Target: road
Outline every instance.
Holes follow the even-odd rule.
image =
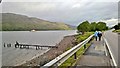
[[[104,36],[109,44],[110,48],[116,63],[118,66],[118,35],[120,37],[117,33],[112,32],[112,30],[109,30],[104,32]]]

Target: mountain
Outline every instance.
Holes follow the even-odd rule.
[[[22,31],[27,30],[25,31],[34,29],[37,30],[67,30],[72,29],[69,25],[59,22],[52,22],[40,19],[34,17],[30,17],[23,15],[11,13],[2,13],[2,30],[5,31]]]
[[[73,29],[76,29],[78,27],[76,26],[72,26],[74,25],[65,24],[68,26]]]

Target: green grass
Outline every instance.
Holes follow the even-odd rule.
[[[76,42],[79,43],[83,41],[88,38],[88,37],[94,33],[95,32],[86,32],[82,35],[77,35],[76,38]]]
[[[78,60],[74,59],[74,55],[73,55],[69,58],[63,63],[58,67],[61,68],[66,68],[66,66],[74,66],[74,65],[77,61]],[[89,36],[93,34],[93,32],[87,32],[83,35],[78,35],[76,36],[76,40],[78,43],[84,40],[89,37]],[[86,45],[86,49],[84,49],[84,46],[77,51],[76,54],[76,55],[78,59],[82,56],[85,51],[90,45],[88,42]],[[67,48],[68,51],[70,48]]]
[[[120,32],[120,28],[119,30],[115,30],[112,32]]]
[[[85,47],[80,48],[76,53],[77,59],[75,59],[74,60],[74,55],[73,55],[69,58],[63,63],[58,67],[60,68],[66,68],[66,66],[74,66],[77,61],[78,58],[79,60],[80,58],[88,47],[90,46],[90,44],[86,44],[86,49],[83,48]]]
[[[73,47],[69,47],[64,50],[66,51],[72,48]]]

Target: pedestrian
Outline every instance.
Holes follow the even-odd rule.
[[[101,41],[102,33],[100,30],[98,33],[99,41]]]
[[[98,32],[99,31],[95,31],[94,36],[97,42]]]
[[[4,42],[4,48],[6,46]]]

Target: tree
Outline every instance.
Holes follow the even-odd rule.
[[[86,21],[82,22],[82,23],[78,25],[77,30],[80,32],[85,32],[90,31],[90,23],[87,21]]]
[[[107,27],[105,22],[101,22],[95,23],[97,22],[92,22],[91,24],[87,21],[85,21],[83,22],[80,24],[79,24],[77,28],[78,32],[83,32],[94,31],[98,30],[97,31],[107,30],[109,28]]]
[[[117,26],[116,24],[113,28],[116,30],[120,29],[120,24],[119,22]]]
[[[89,25],[91,25],[91,31],[96,31],[96,24],[97,26],[96,22],[93,22]]]
[[[98,22],[96,26],[96,30],[100,31],[108,29],[107,28],[106,23],[102,22]]]

